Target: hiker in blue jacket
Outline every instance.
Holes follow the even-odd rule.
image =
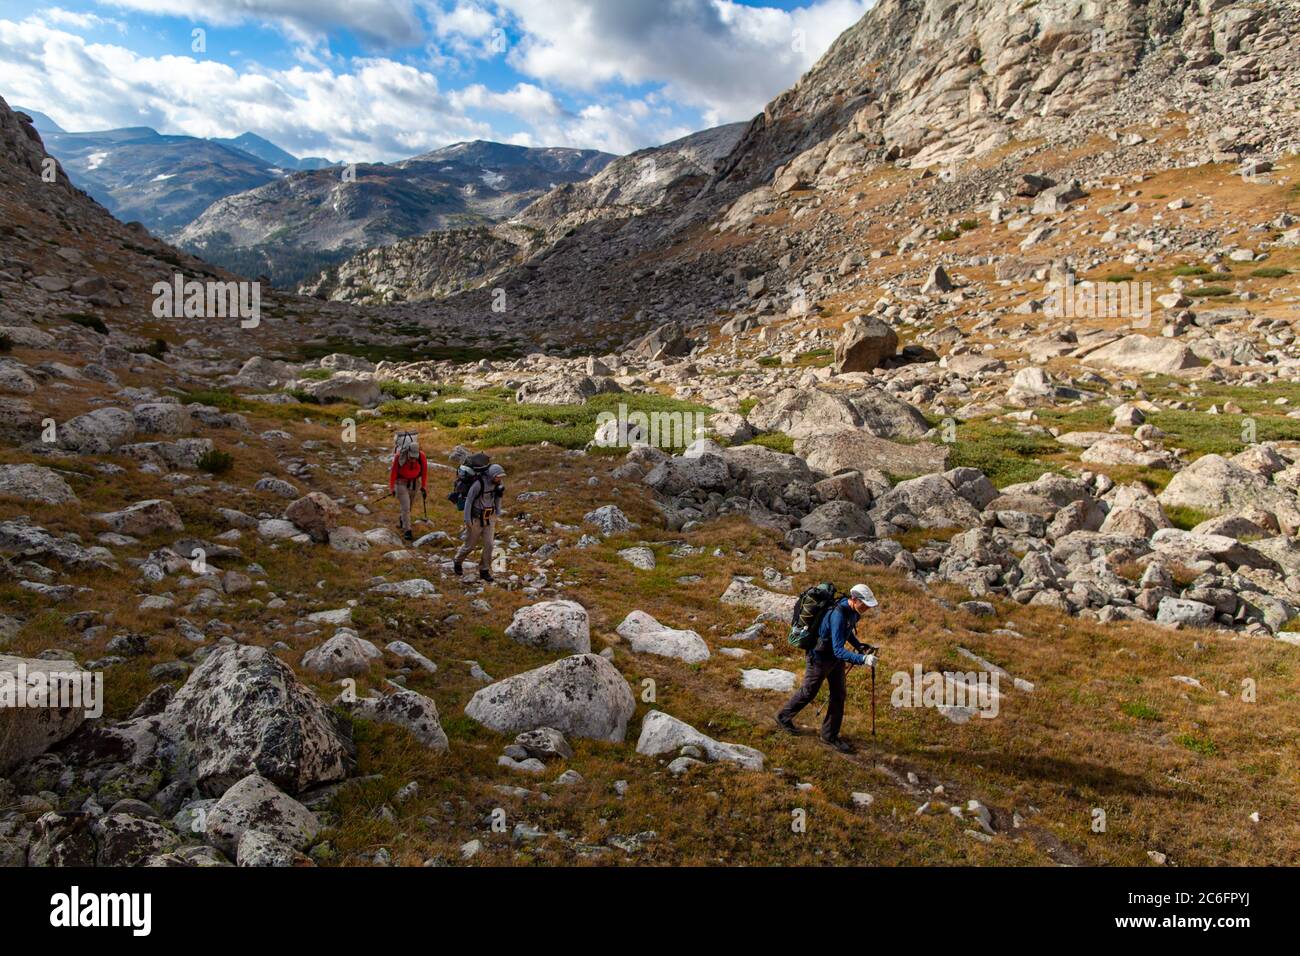
[[[821,730],[821,740],[842,753],[852,753],[854,748],[839,736],[847,697],[847,665],[875,667],[877,649],[858,641],[855,631],[860,617],[868,610],[879,605],[868,585],[860,584],[822,618],[817,645],[807,653],[807,666],[803,684],[777,716],[777,723],[789,733],[797,734],[798,730],[793,721],[794,717],[817,697],[823,682],[829,681],[830,699]]]

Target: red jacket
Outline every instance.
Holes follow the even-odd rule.
[[[390,491],[394,490],[398,480],[407,481],[412,481],[418,477],[421,483],[422,490],[427,491],[428,468],[426,456],[421,451],[418,462],[408,461],[406,465],[400,465],[398,456],[394,457],[390,472]]]

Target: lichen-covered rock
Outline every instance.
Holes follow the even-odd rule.
[[[698,749],[712,761],[732,762],[750,770],[762,770],[764,763],[764,755],[756,749],[741,745],[719,742],[705,735],[684,722],[659,711],[652,711],[644,718],[636,752],[649,757],[679,752],[683,747],[690,746]]]
[[[159,717],[158,735],[176,760],[184,765],[204,794],[218,795],[250,773],[259,773],[290,794],[345,778],[353,765],[352,746],[337,718],[310,689],[301,683],[289,668],[261,646],[237,646],[217,647],[192,674]]]
[[[588,611],[581,605],[572,601],[550,601],[518,609],[506,631],[506,636],[520,644],[574,654],[587,654],[591,649]]]
[[[710,658],[710,651],[707,644],[697,632],[667,627],[645,612],[634,609],[617,628],[618,635],[628,642],[634,652],[651,654],[678,659],[688,663],[699,663]]]
[[[407,730],[426,748],[437,751],[448,751],[449,742],[441,723],[435,703],[432,699],[410,690],[401,690],[380,698],[368,697],[344,703],[355,716],[378,723],[399,726]]]
[[[166,500],[150,500],[139,502],[119,511],[95,515],[98,520],[116,532],[137,537],[146,537],[161,531],[184,531],[183,521],[173,505]]]
[[[315,839],[321,828],[319,821],[314,813],[275,786],[271,781],[257,774],[250,774],[231,786],[208,812],[205,833],[207,842],[232,858],[236,858],[240,840],[246,830],[256,830],[297,850],[305,849]]]
[[[57,435],[60,445],[68,450],[87,455],[100,455],[109,453],[132,438],[136,431],[136,423],[132,414],[120,408],[104,407],[76,417],[63,424],[58,430]]]
[[[554,727],[569,736],[618,742],[624,739],[628,722],[635,710],[635,701],[625,679],[611,663],[599,655],[587,654],[572,657],[499,681],[480,690],[471,699],[465,711],[468,716],[492,730],[515,734],[543,727]]]
[[[43,504],[55,505],[76,503],[78,499],[70,485],[59,475],[50,469],[32,464],[0,465],[0,495]]]
[[[331,638],[304,654],[302,661],[302,668],[313,673],[332,678],[353,677],[366,673],[374,660],[381,658],[382,654],[372,642],[361,638],[354,630],[342,629]]]
[[[84,670],[73,661],[49,661],[0,655],[0,687],[15,698],[20,692],[27,701],[32,691],[41,692],[41,700],[48,700],[52,689],[57,692],[56,680],[70,688],[75,681],[83,694],[80,707],[16,706],[0,706],[0,774],[4,774],[19,764],[46,751],[55,744],[71,736],[81,725],[95,702],[84,698]]]
[[[156,855],[169,852],[179,846],[180,840],[177,834],[153,820],[118,812],[113,812],[97,819],[93,826],[97,846],[96,865],[103,867],[136,866]]]

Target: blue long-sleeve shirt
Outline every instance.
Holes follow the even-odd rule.
[[[865,655],[849,650],[848,644],[858,651],[864,651],[865,647],[856,637],[854,631],[860,616],[851,606],[848,599],[843,599],[828,613],[823,617],[819,631],[819,641],[814,653],[822,657],[833,657],[859,667],[866,664]]]

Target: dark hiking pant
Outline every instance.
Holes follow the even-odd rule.
[[[847,696],[846,663],[836,658],[827,659],[810,654],[802,687],[791,698],[779,714],[781,720],[789,722],[816,698],[823,683],[829,681],[830,698],[820,733],[823,740],[835,740],[839,737]]]

